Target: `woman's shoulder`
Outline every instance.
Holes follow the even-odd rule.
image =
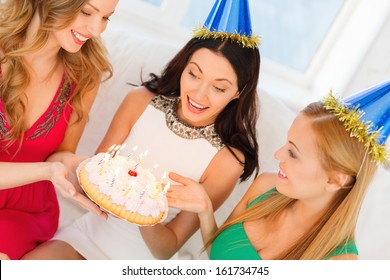
[[[255,199],[264,194],[270,191],[275,188],[276,178],[277,180],[277,174],[275,173],[266,172],[259,175],[254,181],[248,189],[245,195],[247,203],[248,204]]]
[[[238,149],[233,147],[229,147],[225,145],[218,151],[218,154],[221,158],[221,160],[225,160],[230,158],[234,160],[238,160],[237,159],[241,162],[245,162],[245,157],[243,153],[243,152]]]
[[[144,108],[141,111],[141,113],[155,96],[155,94],[151,92],[147,89],[144,87],[137,87],[137,88],[130,90],[127,94],[123,100],[121,104],[121,107],[130,108],[133,110]]]
[[[126,120],[126,124],[130,127],[134,125],[136,121],[143,112],[153,98],[154,94],[149,91],[143,87],[138,87],[130,91],[129,91],[121,103],[115,114],[113,121],[113,123],[123,123],[124,120]],[[120,125],[123,126],[123,124]]]
[[[259,175],[249,187],[244,195],[235,208],[230,217],[234,217],[240,214],[253,204],[250,203],[256,203],[256,201],[266,199],[268,193],[273,192],[275,180],[277,175],[272,173],[263,173]]]
[[[274,187],[277,179],[277,174],[275,173],[269,172],[265,172],[261,174],[254,180],[254,181],[252,185],[255,190],[261,194],[266,192]]]
[[[126,97],[126,99],[136,100],[140,101],[144,101],[149,103],[156,95],[150,91],[146,88],[142,86],[138,87],[137,87],[129,91]]]

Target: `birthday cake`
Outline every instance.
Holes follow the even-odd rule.
[[[112,153],[100,153],[81,163],[77,170],[79,182],[81,186],[89,198],[105,210],[118,217],[141,226],[147,226],[154,225],[161,222],[166,218],[168,210],[168,205],[165,193],[170,184],[163,186],[163,180],[157,181],[151,171],[140,166],[140,160],[136,161],[129,156],[116,155]]]

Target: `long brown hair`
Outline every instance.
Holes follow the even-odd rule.
[[[377,167],[364,145],[355,138],[350,136],[336,116],[326,110],[321,102],[315,102],[303,109],[302,113],[311,119],[312,127],[316,134],[317,145],[319,152],[321,165],[330,174],[335,171],[349,175],[351,179],[348,185],[340,189],[322,216],[301,238],[279,255],[276,259],[323,259],[327,257],[339,246],[354,238],[355,229],[359,212],[368,186],[374,175]],[[260,202],[249,208],[236,218],[226,221],[208,243],[206,247],[210,245],[219,233],[235,223],[264,219],[272,222],[285,209],[293,204],[295,200],[276,192],[264,201]]]
[[[7,120],[13,129],[3,135],[4,139],[8,140],[12,143],[22,139],[24,134],[26,106],[24,102],[24,93],[29,82],[30,78],[27,68],[23,60],[23,56],[40,49],[45,45],[52,31],[65,28],[74,20],[88,0],[65,0],[61,1],[53,0],[11,0],[0,7],[0,66],[7,62],[7,71],[2,73],[0,80],[0,97],[7,115]],[[99,38],[90,38],[77,53],[69,53],[62,49],[58,52],[58,63],[64,67],[66,74],[66,82],[75,85],[74,91],[69,101],[77,115],[77,121],[88,117],[82,114],[82,99],[85,93],[94,88],[96,84],[101,82],[103,75],[107,79],[112,76],[112,67],[108,59],[107,51]],[[40,22],[37,34],[29,45],[23,46],[27,29],[35,13],[39,13]]]

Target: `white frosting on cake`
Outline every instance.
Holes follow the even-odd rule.
[[[126,209],[132,212],[137,212],[142,215],[147,216],[158,217],[162,211],[167,211],[167,202],[161,184],[150,171],[137,164],[134,160],[128,157],[118,155],[114,157],[110,157],[107,153],[99,153],[91,158],[84,166],[89,174],[90,182],[98,186],[101,192],[111,198],[113,202],[120,205],[124,205]],[[129,169],[134,171],[138,174],[134,176],[129,175]]]

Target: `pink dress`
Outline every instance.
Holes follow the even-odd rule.
[[[12,259],[20,259],[25,253],[34,248],[40,243],[48,240],[52,238],[58,227],[59,207],[54,186],[50,181],[42,181],[10,189],[0,190],[0,252],[7,254]],[[75,88],[66,81],[64,75],[55,96],[50,105],[40,118],[25,132],[24,139],[19,151],[17,152],[19,144],[18,142],[13,143],[7,150],[4,150],[7,143],[3,136],[11,128],[7,122],[2,100],[0,100],[0,162],[43,162],[53,152],[57,149],[63,140],[67,126],[72,110],[69,99]]]

